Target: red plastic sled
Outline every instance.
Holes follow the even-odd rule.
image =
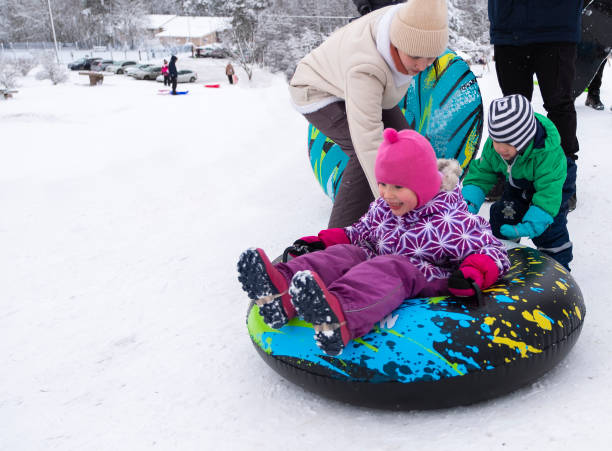
[[[209,88],[220,88],[220,84],[208,84],[204,85],[204,87]]]

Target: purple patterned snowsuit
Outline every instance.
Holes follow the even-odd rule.
[[[400,217],[394,215],[383,199],[379,198],[372,203],[367,213],[356,223],[344,229],[351,243],[331,246],[324,250],[300,256],[285,264],[281,263],[275,266],[289,280],[298,270],[312,270],[319,274],[329,291],[337,297],[343,309],[352,339],[368,333],[376,323],[393,311],[407,298],[448,294],[448,277],[469,254],[484,254],[494,259],[502,275],[509,267],[509,261],[503,244],[493,236],[488,222],[480,216],[470,214],[458,186],[452,192],[441,191],[430,202]]]

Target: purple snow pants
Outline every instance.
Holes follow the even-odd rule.
[[[448,294],[447,280],[436,280],[428,283],[424,276],[406,257],[398,255],[389,255],[379,256],[369,259],[363,249],[349,244],[338,244],[321,251],[300,256],[286,263],[280,263],[274,266],[290,281],[296,271],[311,270],[317,273],[324,282],[329,292],[336,296],[343,310],[351,339],[362,336],[372,330],[375,323],[381,320],[399,306],[405,298],[422,297]]]

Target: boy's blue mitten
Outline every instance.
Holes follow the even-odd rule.
[[[522,222],[515,225],[505,224],[500,227],[501,234],[510,239],[514,239],[522,237],[534,238],[542,234],[554,220],[554,218],[543,210],[534,205],[531,205],[522,220]]]
[[[468,207],[468,211],[473,214],[477,214],[481,206],[485,199],[485,194],[483,190],[477,186],[473,185],[467,185],[462,188],[462,193],[463,197],[466,202]]]

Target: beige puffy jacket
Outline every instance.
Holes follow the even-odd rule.
[[[382,119],[382,109],[391,109],[404,97],[411,80],[411,76],[400,74],[396,69],[390,54],[389,28],[392,16],[401,4],[380,9],[364,16],[341,28],[299,62],[289,87],[291,98],[297,110],[304,114],[313,112],[335,101],[344,100],[346,104],[347,119],[353,144],[359,161],[366,175],[374,196],[378,197],[378,190],[374,172],[374,166],[378,147],[382,141],[383,124]]]

